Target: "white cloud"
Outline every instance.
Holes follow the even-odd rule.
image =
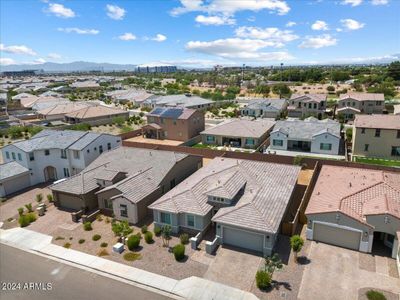
[[[296,25],[298,23],[291,21],[285,24],[287,25],[284,26],[288,27],[292,27]]]
[[[12,65],[16,64],[16,61],[10,58],[0,58],[0,65],[6,66],[8,65]]]
[[[46,11],[58,17],[65,18],[72,18],[76,16],[75,12],[72,9],[68,8],[61,4],[55,3],[49,3],[48,7]]]
[[[251,16],[247,18],[247,21],[251,22],[255,22],[256,21],[256,17],[255,16]]]
[[[324,31],[329,30],[328,25],[325,21],[319,20],[318,20],[314,23],[313,23],[311,27],[313,31],[314,30],[318,31],[322,30]]]
[[[46,63],[46,60],[42,58],[37,58],[39,59],[35,59],[32,63],[33,64],[42,64]]]
[[[242,38],[249,38],[259,40],[264,40],[269,43],[268,46],[277,47],[282,47],[288,42],[295,40],[299,38],[297,35],[293,34],[291,30],[281,30],[277,28],[273,27],[266,28],[252,27],[243,26],[236,29],[235,32],[236,36]]]
[[[346,5],[357,6],[362,4],[363,0],[342,0],[341,4]]]
[[[61,59],[63,57],[59,54],[55,53],[49,53],[47,56],[47,58],[55,60]]]
[[[330,35],[328,34],[323,34],[325,35],[315,36],[306,36],[304,41],[298,46],[301,48],[313,48],[317,49],[325,47],[332,46],[336,45],[338,40]]]
[[[168,39],[167,38],[165,35],[161,34],[157,34],[155,37],[151,38],[150,39],[157,42],[162,42]]]
[[[124,17],[126,13],[126,10],[120,7],[115,5],[107,4],[106,7],[107,12],[107,16],[115,20],[122,20]]]
[[[2,51],[8,53],[16,54],[29,55],[34,56],[38,54],[30,48],[24,45],[19,45],[5,46],[4,44],[0,44],[0,51]]]
[[[373,5],[387,5],[389,2],[389,0],[372,0],[371,3]]]
[[[134,34],[130,33],[125,33],[122,35],[118,36],[119,39],[125,41],[127,41],[136,40],[136,36]]]
[[[187,50],[210,55],[215,55],[224,58],[235,58],[244,60],[259,61],[284,60],[293,59],[293,57],[288,53],[284,51],[278,52],[257,52],[261,49],[272,45],[271,42],[263,40],[234,38],[230,38],[226,39],[221,39],[207,42],[197,41],[191,41],[186,44],[186,48]]]
[[[74,27],[70,28],[58,28],[57,30],[62,32],[69,33],[75,33],[83,35],[96,35],[101,31],[94,29],[82,29]]]
[[[181,6],[173,9],[170,13],[174,16],[185,13],[197,11],[206,12],[211,14],[220,13],[231,16],[240,11],[253,11],[257,12],[265,9],[270,11],[275,12],[281,15],[287,14],[290,10],[290,8],[287,3],[283,0],[239,0],[235,1],[229,0],[211,0],[207,2],[200,0],[180,0]]]
[[[366,25],[363,23],[361,23],[355,20],[351,19],[342,19],[340,21],[345,28],[345,29],[350,30],[357,30],[362,28]]]
[[[201,24],[204,25],[213,25],[217,26],[222,25],[233,25],[236,23],[235,19],[231,18],[228,16],[210,16],[198,15],[195,19],[196,22]]]

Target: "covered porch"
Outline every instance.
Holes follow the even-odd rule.
[[[162,128],[161,126],[155,123],[151,123],[142,127],[142,136],[146,138],[153,139],[163,139],[163,135]]]

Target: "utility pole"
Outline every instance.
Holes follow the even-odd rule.
[[[280,73],[281,81],[280,79],[281,83],[279,84],[282,84],[283,80],[283,63],[280,63],[280,71],[281,75]],[[282,94],[281,87],[279,89],[279,96],[280,100],[282,98]]]
[[[242,67],[242,82],[244,82],[244,74],[245,64],[243,64]]]

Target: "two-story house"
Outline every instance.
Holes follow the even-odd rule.
[[[143,134],[146,138],[175,140],[180,141],[186,141],[196,136],[205,129],[205,123],[204,114],[200,111],[192,109],[182,108],[169,108],[157,107],[150,112],[147,116],[147,125],[143,126],[142,129]]]
[[[326,110],[326,106],[327,94],[293,94],[289,100],[289,106],[287,107],[288,113],[288,117],[302,118],[312,116],[320,118],[323,116]]]
[[[90,132],[66,130],[62,131],[50,130],[43,130],[28,140],[20,141],[6,146],[1,149],[4,163],[14,161],[29,170],[31,185],[49,181],[55,181],[78,173],[88,165],[102,153],[121,146],[121,137],[112,135]]]
[[[337,110],[337,115],[342,115],[345,121],[349,120],[353,120],[356,114],[381,114],[384,109],[384,94],[378,93],[362,93],[350,92],[352,93],[341,94],[339,98]]]
[[[353,126],[352,145],[352,156],[354,157],[358,156],[383,158],[396,160],[400,160],[400,115],[356,115]]]

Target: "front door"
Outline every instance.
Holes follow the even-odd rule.
[[[45,182],[46,181],[53,181],[57,180],[57,175],[55,167],[49,166],[44,169]]]

